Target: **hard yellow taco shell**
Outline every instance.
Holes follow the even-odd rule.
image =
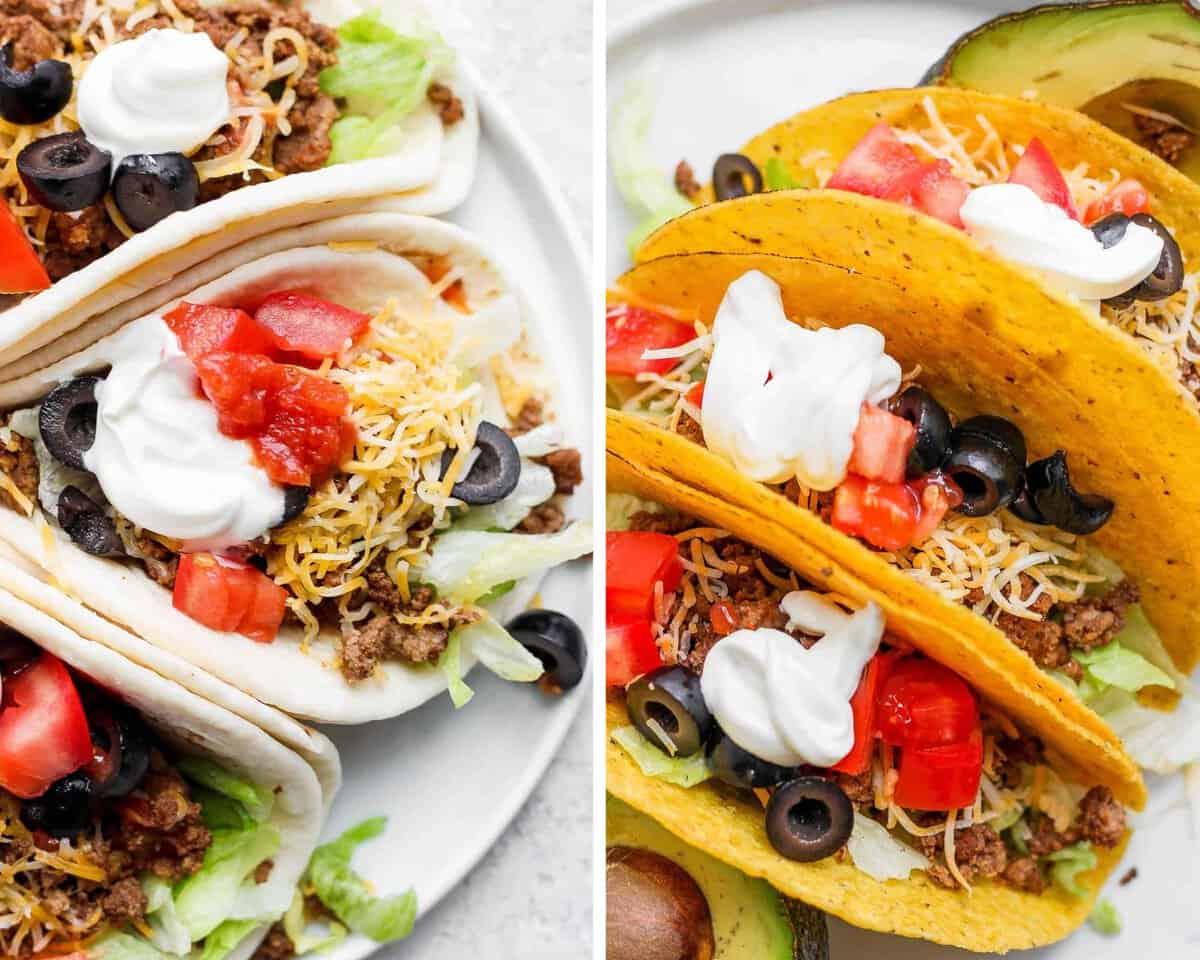
[[[610,793],[656,820],[686,842],[752,876],[763,878],[785,895],[803,901],[858,927],[985,952],[1004,952],[1048,944],[1066,937],[1085,921],[1104,881],[1121,859],[1124,847],[1098,851],[1099,865],[1081,879],[1090,896],[1076,899],[1055,888],[1037,896],[995,883],[979,883],[970,894],[939,887],[918,872],[906,881],[876,881],[843,859],[804,864],[782,858],[769,843],[763,825],[764,809],[756,800],[711,781],[688,789],[643,774],[630,756],[609,737],[606,746],[606,786]],[[766,523],[734,495],[737,479],[719,471],[698,487],[675,479],[655,467],[691,456],[689,441],[611,413],[608,424],[608,482],[610,489],[634,493],[709,521],[764,549],[820,587],[883,606],[889,627],[932,657],[960,672],[981,694],[1005,709],[1012,718],[1044,739],[1057,770],[1088,782],[1109,783],[1124,801],[1140,805],[1145,795],[1136,768],[1121,756],[1120,747],[1057,718],[1054,704],[951,630],[865,584],[811,547],[781,515],[778,523]],[[623,703],[607,704],[607,732],[630,724]]]

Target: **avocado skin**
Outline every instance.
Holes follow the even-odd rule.
[[[700,887],[709,903],[716,940],[716,960],[829,960],[829,946],[824,914],[806,905],[782,897],[765,881],[749,877],[709,855],[687,845],[650,818],[610,796],[606,807],[608,844],[648,849],[667,857],[687,871]]]

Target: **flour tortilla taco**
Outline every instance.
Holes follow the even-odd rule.
[[[1104,878],[1115,868],[1127,839],[1125,811],[1104,779],[1112,776],[1091,746],[1080,741],[981,652],[970,647],[953,654],[954,669],[938,656],[950,650],[934,631],[898,634],[881,594],[815,551],[786,527],[771,524],[725,495],[723,476],[701,486],[680,482],[618,438],[610,438],[607,552],[607,790],[687,842],[783,893],[860,927],[987,952],[1029,948],[1061,940],[1087,919]]]
[[[307,731],[308,751],[319,758],[320,770],[257,726],[68,627],[9,590],[29,577],[7,563],[0,573],[0,628],[2,632],[4,705],[0,713],[0,788],[6,869],[0,950],[5,956],[62,955],[121,958],[187,956],[194,947],[213,957],[250,957],[267,930],[293,903],[339,780],[336,752],[320,734]]]
[[[475,175],[479,130],[472,82],[419,3],[400,0],[377,6],[349,1],[200,3],[195,0],[90,0],[64,4],[8,0],[0,16],[0,34],[8,58],[0,76],[5,93],[0,149],[6,161],[0,183],[0,293],[9,294],[1,345],[22,350],[24,338],[81,301],[117,283],[126,292],[154,270],[176,272],[195,263],[161,260],[190,241],[208,238],[207,254],[259,231],[309,221],[373,200],[406,212],[437,215],[463,201]]]
[[[999,335],[979,336],[964,302],[980,303],[963,282],[961,302],[949,286],[893,276],[864,257],[847,266],[779,255],[703,254],[668,256],[642,264],[619,280],[608,315],[610,403],[609,446],[658,467],[681,483],[712,486],[768,523],[804,537],[812,550],[887,597],[891,628],[910,638],[929,629],[946,638],[946,664],[967,646],[989,660],[1038,701],[1044,714],[1091,743],[1095,758],[1135,797],[1143,791],[1135,765],[1161,773],[1175,772],[1200,754],[1195,726],[1197,700],[1181,670],[1191,666],[1190,606],[1182,602],[1193,550],[1169,497],[1155,493],[1163,464],[1095,421],[1114,412],[1105,392],[1065,393],[1051,364],[1033,365],[1021,346]],[[969,270],[973,282],[1003,297],[980,261]],[[1148,708],[1149,703],[1178,707],[1173,713]]]
[[[343,724],[400,714],[448,688],[459,706],[472,696],[462,677],[479,660],[508,679],[568,688],[581,678],[585,655],[578,627],[555,611],[526,611],[545,570],[591,551],[590,525],[566,520],[569,495],[582,480],[580,454],[569,446],[554,411],[555,383],[538,355],[539,344],[521,298],[474,238],[447,223],[393,213],[371,213],[268,233],[241,244],[85,322],[0,372],[0,403],[7,411],[0,475],[7,509],[0,510],[0,539],[59,591],[51,613],[64,620],[88,608],[160,650],[173,677],[192,664],[288,714]]]

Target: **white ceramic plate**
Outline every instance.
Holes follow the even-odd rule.
[[[567,697],[549,698],[530,685],[505,683],[478,667],[467,678],[476,695],[466,707],[456,712],[445,694],[401,718],[349,728],[324,728],[341,751],[345,782],[324,835],[326,840],[369,816],[388,816],[388,833],[360,850],[354,865],[381,895],[416,888],[421,916],[428,912],[476,863],[500,835],[532,792],[564,738],[590,684],[590,668],[581,685]],[[448,218],[483,237],[532,305],[532,316],[548,324],[537,332],[561,387],[559,413],[571,441],[583,451],[586,483],[575,495],[574,514],[583,517],[589,512],[595,463],[589,449],[592,404],[589,272],[582,243],[542,161],[505,108],[494,100],[471,70],[479,95],[482,130],[479,173],[468,202]],[[563,611],[575,619],[591,638],[591,563],[579,562],[554,571],[540,590],[541,605]],[[371,952],[377,945],[355,936],[326,956],[327,960],[354,960]],[[405,955],[402,943],[394,953]]]
[[[703,182],[717,157],[794,112],[850,91],[915,84],[955,37],[984,20],[1024,4],[978,0],[801,2],[781,0],[675,0],[650,6],[634,0],[609,0],[608,96],[613,104],[635,72],[650,67],[657,75],[658,98],[651,139],[654,156],[666,172],[687,157]],[[1150,780],[1151,798],[1148,810],[1135,818],[1136,833],[1124,862],[1105,891],[1125,920],[1125,932],[1117,938],[1104,938],[1086,928],[1064,943],[1027,954],[1031,958],[1062,960],[1125,960],[1134,956],[1170,960],[1200,956],[1200,842],[1186,808],[1179,777]],[[868,933],[831,921],[833,959],[944,960],[972,956],[960,951]],[[608,189],[608,275],[611,280],[630,265],[624,238],[633,225],[609,177]],[[1138,867],[1138,879],[1122,888],[1116,880],[1131,867]]]

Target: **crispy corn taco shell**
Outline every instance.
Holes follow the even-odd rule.
[[[919,873],[907,881],[875,881],[847,860],[830,859],[809,865],[786,860],[772,848],[763,829],[763,807],[754,799],[710,782],[688,789],[643,774],[633,759],[609,737],[606,747],[606,786],[610,793],[661,823],[683,840],[752,876],[763,878],[783,893],[860,927],[989,953],[1041,946],[1065,938],[1085,921],[1104,881],[1120,860],[1124,847],[1098,851],[1099,865],[1081,880],[1090,892],[1088,898],[1075,898],[1055,889],[1037,896],[994,883],[978,884],[971,894],[941,888]],[[1108,783],[1125,801],[1139,805],[1145,799],[1140,777],[1110,734],[1108,742],[1057,717],[1055,702],[991,659],[941,622],[927,618],[920,609],[875,590],[813,548],[777,509],[778,523],[764,523],[762,514],[739,501],[738,477],[717,469],[696,485],[676,479],[656,467],[689,458],[688,441],[660,430],[651,432],[629,417],[609,414],[607,467],[609,487],[651,499],[718,525],[765,550],[822,588],[864,601],[874,600],[884,609],[889,628],[966,677],[976,689],[1046,741],[1057,769],[1068,775]],[[607,706],[607,733],[630,723],[624,706],[610,702]]]

